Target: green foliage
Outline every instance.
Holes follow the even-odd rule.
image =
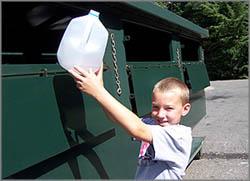
[[[162,1],[160,2],[156,2],[156,4],[164,8],[166,8],[187,19],[195,23],[204,28],[208,29],[210,35],[208,39],[204,40],[203,45],[205,52],[205,60],[207,67],[210,79],[212,80],[223,79],[229,79],[248,78],[248,3],[243,1],[215,2],[211,1],[207,2],[170,2]]]

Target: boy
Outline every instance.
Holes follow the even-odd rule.
[[[139,155],[139,159],[135,179],[181,179],[187,166],[191,150],[192,139],[191,132],[191,128],[179,124],[181,120],[181,117],[187,115],[191,107],[189,100],[189,91],[186,85],[181,81],[175,78],[167,78],[162,80],[155,85],[152,96],[152,112],[150,117],[146,117],[141,119],[115,99],[103,86],[103,80],[102,76],[103,72],[103,67],[102,65],[97,75],[92,70],[86,71],[79,67],[75,67],[69,71],[73,77],[79,90],[88,94],[97,100],[111,119],[122,126],[129,134],[137,139],[142,141]]]

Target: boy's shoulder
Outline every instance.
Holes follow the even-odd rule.
[[[165,132],[167,132],[172,137],[176,139],[190,139],[192,136],[192,132],[190,127],[183,125],[177,124],[179,125],[173,125],[164,127]]]
[[[156,125],[156,123],[153,118],[152,118],[150,114],[147,114],[143,116],[142,115],[141,119],[145,124],[152,125]]]
[[[176,131],[191,131],[191,127],[186,126],[181,124],[174,124],[176,125],[171,125],[163,127],[164,129]]]

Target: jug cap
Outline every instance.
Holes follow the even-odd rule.
[[[90,10],[89,14],[94,16],[99,17],[99,15],[100,13],[96,11],[92,10]]]

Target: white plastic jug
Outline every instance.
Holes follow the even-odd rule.
[[[59,46],[57,53],[58,62],[64,69],[69,70],[73,68],[76,65],[86,70],[90,68],[94,71],[98,70],[102,63],[108,39],[108,32],[104,26],[99,19],[99,12],[93,11],[95,10],[90,10],[89,14],[84,16],[74,18],[70,22],[65,31]]]

